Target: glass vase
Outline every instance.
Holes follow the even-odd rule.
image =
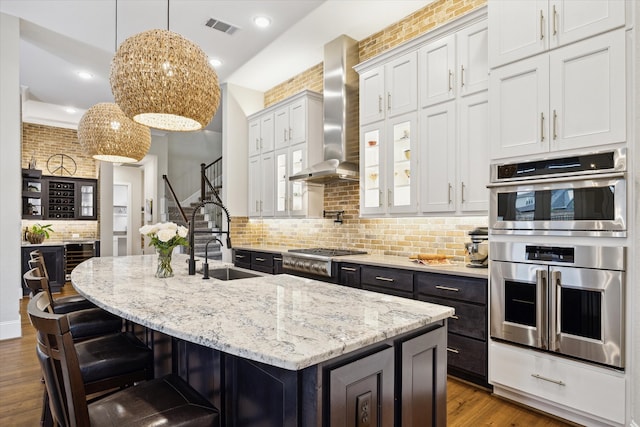
[[[171,264],[171,260],[172,256],[173,248],[169,249],[157,249],[158,257],[158,262],[155,277],[160,278],[164,278],[173,277],[174,273]]]

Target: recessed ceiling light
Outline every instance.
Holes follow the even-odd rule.
[[[265,28],[269,26],[271,23],[271,19],[265,16],[258,16],[253,19],[255,25],[261,28]]]
[[[77,74],[81,79],[88,80],[93,78],[93,74],[90,73],[86,71],[78,71]]]
[[[209,61],[210,65],[216,68],[222,65],[223,62],[220,59],[216,58],[210,58]]]
[[[71,107],[65,107],[65,109],[64,109],[67,113],[72,114],[77,112],[77,110],[75,108]]]

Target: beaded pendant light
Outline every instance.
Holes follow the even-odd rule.
[[[115,103],[100,103],[91,107],[82,117],[78,126],[78,140],[84,152],[98,160],[119,163],[128,163],[140,161],[147,153],[151,144],[151,136],[149,128],[143,125],[136,123],[127,117]]]
[[[110,83],[115,100],[125,114],[135,121],[150,127],[171,131],[190,131],[202,129],[208,125],[218,108],[220,97],[220,89],[216,72],[208,63],[206,55],[197,45],[178,34],[167,30],[154,29],[137,34],[127,39],[119,46],[111,64]]]

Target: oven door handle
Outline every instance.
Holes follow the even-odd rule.
[[[536,272],[536,282],[538,289],[538,296],[537,294],[538,301],[536,313],[536,316],[539,321],[537,330],[538,340],[542,349],[548,349],[548,330],[547,319],[548,315],[547,302],[547,269],[538,269]]]
[[[555,270],[551,272],[551,280],[552,284],[550,288],[551,300],[553,311],[550,315],[551,324],[550,327],[550,351],[559,351],[561,328],[561,296],[562,280],[560,271]]]
[[[516,180],[493,183],[487,184],[486,188],[495,188],[512,186],[545,184],[569,182],[579,180],[587,174],[579,175],[549,178],[533,179],[520,178]],[[612,172],[614,173],[594,174],[588,174],[588,178],[594,180],[624,178],[626,174],[625,172]]]

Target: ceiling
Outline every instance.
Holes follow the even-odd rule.
[[[69,116],[68,122],[77,122],[86,109],[99,102],[114,102],[108,79],[111,59],[118,45],[131,35],[153,28],[170,29],[197,43],[210,58],[219,58],[223,63],[216,68],[221,83],[230,83],[260,91],[264,91],[321,62],[324,44],[342,34],[361,40],[429,4],[431,0],[0,0],[0,12],[21,17],[20,76],[24,102],[30,106],[30,115],[47,115],[53,110]],[[204,26],[211,17],[239,28],[232,35]],[[270,17],[272,25],[266,29],[256,28],[252,19],[259,15]],[[82,70],[93,74],[92,80],[81,80],[76,73]],[[221,122],[218,115],[206,129],[219,130]],[[64,113],[66,107],[75,107],[76,113]]]

